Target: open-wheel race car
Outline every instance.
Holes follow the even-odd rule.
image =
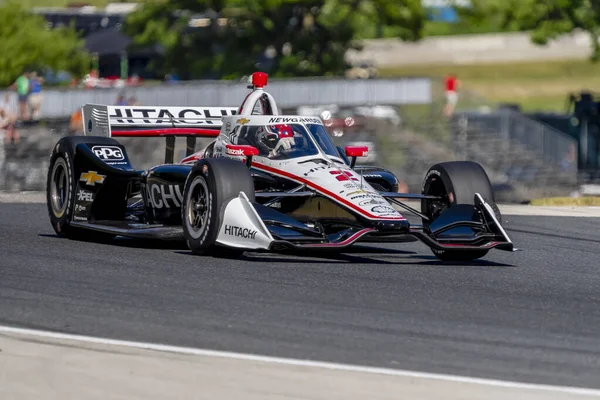
[[[405,241],[408,235],[421,240],[441,260],[462,261],[482,258],[492,248],[514,252],[513,244],[501,225],[501,218],[487,174],[481,166],[472,162],[446,162],[434,165],[426,172],[421,194],[398,193],[398,179],[389,170],[370,166],[355,166],[356,159],[367,155],[367,147],[336,147],[328,135],[320,117],[280,115],[274,98],[263,89],[267,83],[266,73],[254,73],[248,94],[240,107],[126,107],[87,104],[82,108],[85,135],[65,137],[59,140],[52,152],[47,181],[47,203],[52,226],[60,237],[104,241],[118,236],[167,240],[185,240],[192,253],[230,257],[241,255],[245,250],[282,251],[289,249],[343,249],[359,242],[382,242]],[[165,163],[146,170],[136,170],[131,164],[125,148],[114,137],[151,137],[166,136]],[[187,137],[186,158],[174,164],[175,137]],[[201,151],[195,152],[196,137],[213,137],[213,141]],[[403,209],[421,218],[422,224],[412,225],[397,209]],[[420,210],[408,206],[402,199],[421,200]]]

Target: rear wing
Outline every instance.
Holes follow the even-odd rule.
[[[82,117],[84,135],[111,137],[166,137],[166,144],[165,163],[173,163],[175,137],[187,137],[186,157],[194,153],[197,137],[217,137],[223,124],[222,117],[235,115],[238,107],[159,107],[137,106],[114,106],[87,104],[82,107]]]

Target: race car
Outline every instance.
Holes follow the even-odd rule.
[[[268,75],[258,72],[253,74],[249,92],[239,107],[127,107],[86,104],[82,109],[84,135],[65,137],[59,140],[52,152],[47,181],[47,204],[51,223],[58,236],[76,239],[108,241],[119,235],[136,238],[185,241],[193,254],[229,257],[238,257],[245,251],[280,251],[304,249],[328,249],[340,252],[356,243],[405,241],[407,237],[420,240],[430,247],[437,259],[452,261],[469,261],[483,257],[492,249],[516,251],[501,223],[501,218],[487,174],[481,166],[472,162],[444,162],[434,165],[425,173],[421,194],[399,193],[397,179],[388,169],[355,165],[357,158],[368,156],[368,148],[359,146],[335,147],[319,116],[279,115],[275,99],[266,90]],[[114,137],[157,137],[166,137],[165,163],[146,170],[137,170],[131,164],[125,148]],[[187,137],[186,157],[178,163],[173,162],[175,137]],[[196,137],[214,138],[208,146],[195,153]],[[410,223],[398,209],[409,211],[423,222],[418,225]],[[402,199],[420,200],[420,210],[410,207]]]

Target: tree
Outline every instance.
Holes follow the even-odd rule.
[[[36,69],[40,70],[48,68],[67,71],[78,75],[84,72],[89,66],[89,59],[83,49],[83,43],[72,28],[60,28],[51,30],[46,27],[46,23],[43,17],[29,13],[17,2],[8,2],[0,5],[0,85],[9,86],[26,69]]]
[[[344,57],[346,50],[355,47],[356,32],[366,23],[381,23],[398,27],[398,35],[404,39],[415,40],[420,38],[424,15],[419,0],[247,0],[165,0],[148,3],[129,17],[125,25],[125,32],[134,37],[135,45],[148,45],[161,44],[166,50],[165,58],[154,64],[154,68],[161,73],[176,72],[184,78],[234,78],[248,74],[258,69],[268,72],[274,76],[308,76],[341,74],[346,68]]]
[[[596,61],[600,59],[600,45],[599,41],[600,31],[600,2],[595,0],[473,0],[473,15],[485,18],[485,17],[501,15],[505,27],[511,26],[523,31],[530,31],[533,42],[539,45],[544,45],[560,36],[578,30],[585,32],[590,36],[593,48],[592,60]]]

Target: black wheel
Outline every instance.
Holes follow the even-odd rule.
[[[107,241],[112,239],[115,235],[72,227],[71,225],[76,187],[75,170],[74,162],[75,150],[77,144],[90,141],[90,137],[65,137],[59,141],[52,151],[47,178],[47,206],[50,219],[53,229],[59,237],[88,241]],[[105,138],[98,138],[103,141],[110,140],[110,144],[116,143],[115,141]]]
[[[496,204],[492,187],[488,176],[483,168],[478,163],[467,161],[455,161],[436,164],[430,168],[424,180],[422,194],[441,197],[441,200],[421,200],[421,212],[431,220],[435,219],[446,209],[461,204],[474,205],[474,196],[478,192],[492,208],[498,221],[501,222],[501,214]],[[434,255],[439,259],[445,261],[471,261],[485,256],[489,250],[441,250],[431,249]],[[423,224],[426,228],[429,222],[424,219]]]
[[[225,158],[209,158],[199,160],[192,169],[186,181],[182,209],[182,223],[185,238],[190,249],[195,254],[236,258],[242,255],[243,250],[234,248],[217,246],[215,242],[219,232],[225,207],[231,199],[238,197],[240,192],[244,192],[251,202],[255,200],[255,194],[253,180],[247,167],[243,162]]]

